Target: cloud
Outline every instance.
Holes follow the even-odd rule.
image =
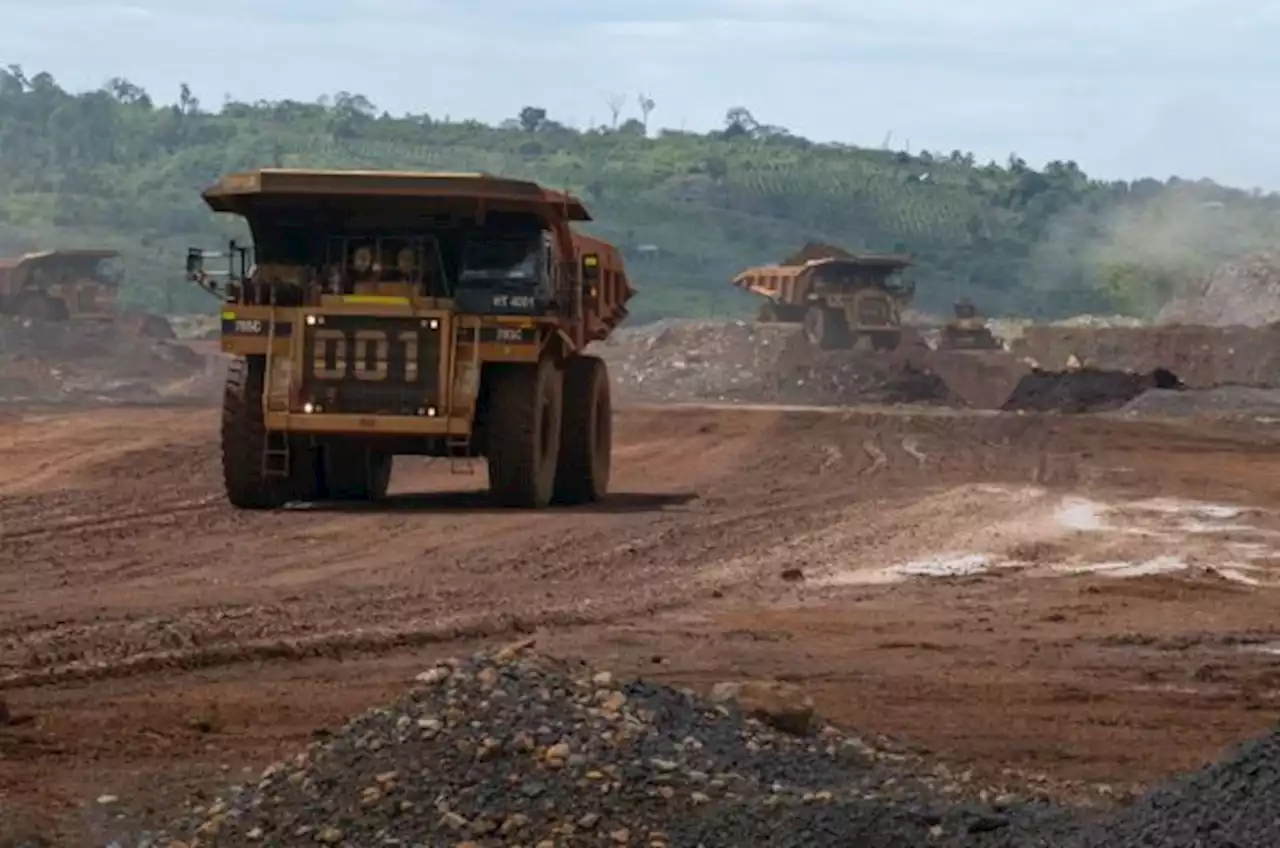
[[[647,91],[656,99],[655,123],[701,130],[720,125],[726,108],[744,104],[761,119],[821,139],[876,145],[889,130],[915,148],[971,150],[981,158],[1002,158],[1015,151],[1034,163],[1068,158],[1105,177],[1177,174],[1280,189],[1280,166],[1261,142],[1280,129],[1267,106],[1280,79],[1280,4],[1222,0],[860,0],[614,0],[605,5],[576,0],[491,0],[467,4],[445,0],[314,0],[306,4],[225,0],[215,6],[186,0],[132,0],[128,5],[70,0],[0,0],[0,61],[49,70],[66,85],[85,88],[122,74],[168,100],[185,80],[208,105],[232,97],[307,99],[340,90],[360,91],[383,108],[495,121],[535,103],[566,122],[604,121],[609,113],[604,92],[626,91],[631,113],[637,91]]]

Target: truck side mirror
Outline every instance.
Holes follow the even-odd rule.
[[[186,264],[186,273],[189,279],[196,276],[203,270],[204,252],[198,248],[189,248],[187,253]]]

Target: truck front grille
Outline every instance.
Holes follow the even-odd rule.
[[[422,415],[426,409],[443,409],[440,379],[442,351],[442,323],[435,319],[378,317],[354,315],[315,316],[315,323],[304,323],[300,402],[313,404],[325,413],[375,415]]]

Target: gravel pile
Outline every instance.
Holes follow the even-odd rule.
[[[1127,327],[1129,328],[1145,326],[1146,322],[1139,318],[1121,315],[1105,315],[1082,314],[1052,322],[1052,326],[1067,327],[1104,328]]]
[[[1262,251],[1225,263],[1208,276],[1189,285],[1158,313],[1156,321],[1161,324],[1241,325],[1255,327],[1280,320],[1280,255]]]
[[[1136,397],[1152,389],[1177,391],[1181,384],[1176,375],[1162,369],[1147,373],[1138,373],[1087,368],[1062,372],[1034,370],[1021,379],[1008,399],[1001,408],[1006,411],[1056,411],[1080,413],[1121,409]]]
[[[625,399],[652,402],[706,400],[729,400],[731,395],[752,395],[774,370],[785,351],[799,335],[799,327],[780,325],[758,325],[739,322],[692,320],[667,320],[639,327],[621,329],[599,346],[598,353],[608,362],[617,393]]]
[[[1163,848],[1269,848],[1280,844],[1280,729],[1242,745],[1228,758],[1160,786],[1104,824],[1088,827],[1071,841],[1069,848],[1109,848],[1113,846]]]
[[[783,730],[743,714],[747,700],[719,703],[642,681],[618,683],[611,676],[510,650],[438,666],[419,676],[419,685],[397,704],[362,716],[296,759],[270,766],[255,785],[239,788],[207,808],[195,808],[167,833],[135,844],[210,846],[530,846],[594,845],[617,846],[864,846],[871,848],[934,846],[1052,846],[1072,832],[1069,815],[1048,805],[1001,798],[984,804],[965,799],[975,789],[950,777],[914,778],[892,757],[809,721]]]
[[[951,389],[946,381],[927,367],[917,366],[907,360],[892,359],[870,354],[841,352],[823,356],[819,362],[780,370],[768,380],[747,390],[738,390],[727,393],[730,398],[802,405],[903,404],[913,403],[962,407],[967,405]]]
[[[714,401],[824,405],[922,403],[964,406],[941,378],[927,367],[913,365],[907,356],[891,356],[854,351],[817,351],[806,342],[798,325],[702,321],[666,321],[618,332],[600,347],[600,354],[609,364],[619,398],[651,402]]]
[[[146,336],[137,319],[123,318],[118,322],[79,321],[50,323],[0,315],[0,403],[32,402],[51,403],[86,401],[146,402],[173,396],[208,396],[215,364],[183,344]]]
[[[1239,386],[1222,386],[1203,390],[1176,390],[1152,389],[1136,397],[1122,408],[1124,412],[1139,415],[1153,415],[1177,417],[1203,415],[1218,417],[1280,417],[1280,389]]]

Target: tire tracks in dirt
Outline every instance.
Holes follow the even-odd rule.
[[[221,504],[222,497],[211,495],[196,500],[129,512],[103,515],[54,523],[41,521],[40,526],[23,528],[16,530],[0,530],[0,543],[24,540],[45,536],[60,536],[72,532],[121,528],[129,525],[162,522],[176,515],[193,512],[206,511]]]
[[[1114,685],[1078,635],[1127,614],[1115,632],[1142,625],[1138,602],[1114,587],[1087,596],[1065,581],[1050,581],[1050,598],[996,579],[907,583],[882,589],[829,587],[822,578],[831,573],[888,566],[966,539],[998,516],[978,485],[1110,494],[1194,491],[1198,497],[1280,502],[1271,431],[1164,425],[1096,417],[1011,416],[911,410],[823,410],[687,406],[618,409],[613,496],[600,506],[529,513],[491,508],[473,478],[454,478],[432,463],[398,462],[390,506],[364,509],[321,505],[268,515],[238,512],[221,503],[215,410],[112,410],[9,421],[0,433],[0,463],[11,457],[40,477],[35,487],[0,469],[0,533],[23,534],[0,541],[0,694],[39,722],[0,741],[0,790],[27,812],[88,809],[105,786],[122,798],[189,797],[226,780],[225,768],[257,765],[305,747],[314,734],[382,701],[431,658],[532,632],[542,644],[644,675],[708,685],[728,677],[782,675],[812,687],[822,715],[862,727],[1040,768],[1061,750],[1084,750],[1101,763],[1117,749],[1154,751],[1162,743],[1136,724],[1181,728],[1183,743],[1204,735],[1203,721],[1184,710],[1151,713]],[[1046,689],[1068,678],[1098,698],[1097,704],[1073,705],[1069,717]],[[1154,605],[1183,620],[1201,594],[1162,591]],[[86,461],[55,459],[60,452],[85,451]],[[1178,665],[1167,679],[1180,680],[1195,669]],[[1255,715],[1233,706],[1236,724]],[[1038,632],[1055,645],[1026,644]]]
[[[19,688],[204,667],[296,660],[344,652],[377,653],[454,639],[611,622],[705,602],[709,596],[756,592],[775,583],[769,554],[788,538],[820,537],[832,525],[865,522],[862,546],[915,530],[877,512],[910,492],[976,480],[1069,483],[1096,441],[1077,432],[1123,425],[1076,426],[1045,418],[905,413],[685,407],[620,411],[615,500],[595,508],[526,513],[495,509],[433,466],[406,465],[391,509],[304,509],[265,516],[235,512],[221,502],[209,411],[167,412],[170,433],[141,453],[133,440],[114,456],[102,448],[62,488],[34,497],[17,530],[4,527],[0,608],[14,613],[0,631],[1,688]],[[115,429],[152,426],[143,412],[112,411]],[[55,504],[60,524],[32,527],[39,506]],[[137,505],[148,491],[165,506],[147,510]]]

